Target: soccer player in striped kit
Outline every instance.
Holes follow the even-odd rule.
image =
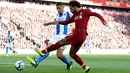
[[[49,46],[56,43],[58,41],[64,38],[68,35],[69,27],[69,25],[66,25],[56,24],[56,31],[55,36],[52,37],[49,41],[48,47]],[[56,16],[56,20],[60,20],[58,21],[63,20],[68,20],[72,15],[72,13],[67,11],[64,11],[64,7],[62,3],[58,3],[56,4],[56,8],[58,12],[58,14]],[[66,47],[67,46],[62,46],[64,47],[60,47],[57,51],[57,57],[67,65],[67,71],[69,72],[72,68],[72,62],[68,60],[66,56],[63,55],[63,52]],[[28,62],[34,67],[37,67],[39,63],[49,56],[50,53],[49,52],[47,53],[43,56],[39,56],[37,60],[34,60],[28,56],[27,57]],[[37,50],[35,47],[34,50]]]

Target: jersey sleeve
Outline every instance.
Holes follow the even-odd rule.
[[[58,15],[57,13],[54,17],[54,20],[58,20]]]
[[[88,16],[95,16],[99,18],[104,24],[105,20],[100,14],[95,12],[91,12],[91,10],[90,9],[86,9],[85,11],[85,15]]]
[[[74,15],[70,12],[68,12],[70,17],[72,17]]]
[[[64,21],[60,21],[57,23],[64,25],[74,22],[74,14],[70,19]]]

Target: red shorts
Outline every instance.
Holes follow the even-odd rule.
[[[78,32],[71,33],[67,36],[65,37],[67,41],[67,43],[68,41],[70,45],[71,43],[71,46],[75,49],[79,49],[82,45],[83,43],[86,39],[86,33],[84,32],[76,31]]]

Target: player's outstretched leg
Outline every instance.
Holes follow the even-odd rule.
[[[50,53],[47,53],[41,56],[39,53],[40,56],[36,59],[38,60],[33,59],[28,56],[26,57],[28,62],[35,68],[37,67],[39,63],[49,56]],[[34,50],[37,51],[35,52],[40,51],[38,48],[34,48]]]
[[[49,56],[50,53],[46,53],[46,54],[43,55],[45,56],[39,56],[36,61],[37,63],[38,64]]]
[[[54,44],[39,52],[41,55],[51,51],[50,52],[59,49],[61,47],[64,46],[64,44],[60,44],[61,42],[58,42]],[[62,41],[62,40],[61,40]],[[63,42],[62,43],[63,43]]]
[[[37,61],[36,63],[35,59],[30,58],[32,57],[26,56],[27,61],[35,68],[38,66]]]
[[[40,49],[38,48],[33,48],[35,51],[36,52],[41,56],[45,56],[44,55]]]

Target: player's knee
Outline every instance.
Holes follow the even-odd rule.
[[[59,53],[57,53],[57,58],[61,59],[63,56],[63,54]]]
[[[65,40],[67,39],[63,39],[58,42],[63,46],[68,44],[69,43]]]
[[[75,55],[71,52],[69,52],[70,57],[74,58],[72,57]]]
[[[57,55],[57,58],[61,59],[63,57],[61,55]]]

